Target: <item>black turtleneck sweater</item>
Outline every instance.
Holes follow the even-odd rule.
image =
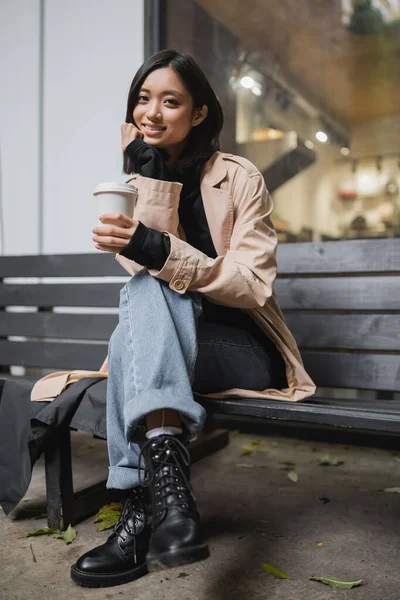
[[[147,144],[140,139],[136,139],[127,146],[126,151],[134,166],[135,172],[145,177],[167,181],[177,181],[183,184],[178,211],[180,224],[182,225],[188,243],[212,258],[216,258],[217,254],[210,233],[204,209],[200,188],[200,177],[194,168],[184,174],[168,171],[164,162],[168,156],[166,151],[154,147]],[[209,321],[239,328],[247,331],[266,348],[271,358],[276,379],[276,387],[287,387],[284,361],[273,342],[267,337],[248,314],[237,308],[223,306],[212,303],[203,295],[203,318]],[[147,227],[141,221],[128,244],[121,250],[120,255],[132,260],[149,269],[161,270],[170,253],[170,240],[159,231]]]

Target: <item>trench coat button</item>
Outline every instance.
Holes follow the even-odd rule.
[[[178,290],[182,290],[184,287],[184,282],[181,280],[176,280],[174,284],[175,289]]]

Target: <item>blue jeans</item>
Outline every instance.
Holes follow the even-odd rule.
[[[202,295],[198,293],[179,294],[169,288],[168,284],[151,276],[144,268],[130,279],[120,291],[119,322],[110,339],[108,351],[109,369],[107,388],[107,437],[110,466],[107,488],[128,489],[137,486],[140,449],[138,443],[145,438],[145,418],[147,413],[160,409],[172,409],[180,411],[185,440],[191,440],[202,428],[206,416],[204,408],[194,399],[193,392],[210,393],[232,388],[253,389],[265,389],[271,385],[271,367],[268,354],[264,347],[245,330],[206,321],[202,319]]]

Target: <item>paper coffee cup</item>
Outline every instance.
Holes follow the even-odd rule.
[[[97,198],[97,212],[98,216],[107,213],[122,213],[132,217],[133,215],[135,205],[138,195],[138,191],[135,186],[127,183],[115,182],[103,182],[98,185],[92,194]]]

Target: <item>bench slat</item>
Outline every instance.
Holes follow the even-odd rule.
[[[394,239],[364,240],[351,240],[314,243],[291,243],[278,245],[277,254],[278,265],[280,274],[347,273],[374,273],[387,272],[400,273],[400,238]]]
[[[0,312],[0,337],[7,336],[41,337],[108,341],[118,322],[118,315],[92,314],[63,314],[47,312],[30,313]]]
[[[377,390],[400,391],[400,355],[380,354],[358,354],[302,351],[302,355],[306,369],[318,387],[352,388]]]
[[[336,348],[347,349],[400,351],[400,320],[399,315],[365,314],[319,314],[295,311],[286,313],[285,319],[298,344],[302,348],[323,348],[332,349]]]
[[[400,310],[400,278],[389,276],[381,277],[329,278],[287,279],[277,280],[275,287],[278,300],[283,310],[294,310],[298,309],[319,310]],[[0,306],[41,306],[45,307],[60,306],[83,306],[116,307],[119,303],[119,291],[123,287],[121,283],[95,283],[91,284],[73,283],[61,283],[59,284],[0,284]]]
[[[313,399],[305,403],[285,402],[270,400],[244,399],[232,399],[226,400],[195,397],[210,413],[256,417],[262,419],[304,423],[316,425],[352,428],[361,430],[400,434],[400,422],[399,413],[394,410],[386,411],[386,401],[379,401],[379,409],[371,410],[370,406],[367,410],[337,407],[332,399],[332,405],[322,406],[313,403]]]
[[[341,387],[395,391],[400,391],[400,360],[399,355],[366,354],[362,355],[304,351],[302,355],[306,368],[317,385],[321,387]],[[105,358],[108,349],[107,344],[78,344],[74,343],[66,344],[47,342],[12,342],[0,340],[0,364],[61,369],[88,369],[95,370],[99,368]]]
[[[108,352],[108,344],[92,344],[88,343],[82,344],[75,343],[29,342],[4,341],[0,339],[0,364],[9,366],[13,365],[54,369],[61,370],[77,369],[94,370],[98,370],[102,364]]]
[[[334,315],[317,314],[301,312],[289,312],[286,316],[286,321],[301,348],[332,348],[348,349],[400,351],[400,320],[398,315],[356,315],[352,314]],[[57,338],[107,341],[118,323],[118,315],[88,314],[63,314],[46,312],[28,313],[0,312],[0,336],[16,336]]]
[[[372,273],[387,272],[400,273],[400,239],[362,240],[351,240],[315,243],[308,243],[282,244],[278,245],[277,255],[280,274],[345,273]],[[126,275],[126,271],[115,260],[114,254],[101,252],[82,254],[4,256],[0,257],[0,277],[65,277],[96,276],[117,276]]]
[[[277,298],[282,310],[293,310],[297,309],[318,310],[400,310],[400,278],[396,276],[384,276],[380,277],[319,278],[293,279],[281,279],[276,281],[275,288]]]
[[[94,253],[78,254],[42,255],[6,256],[0,256],[0,277],[76,277],[121,276],[128,274],[119,264],[115,259],[115,255],[110,253],[99,252]]]
[[[119,307],[119,295],[120,291],[123,286],[121,283],[98,283],[90,284],[74,283],[68,284],[61,283],[59,284],[0,284],[0,306],[30,306],[51,307],[58,306]]]

